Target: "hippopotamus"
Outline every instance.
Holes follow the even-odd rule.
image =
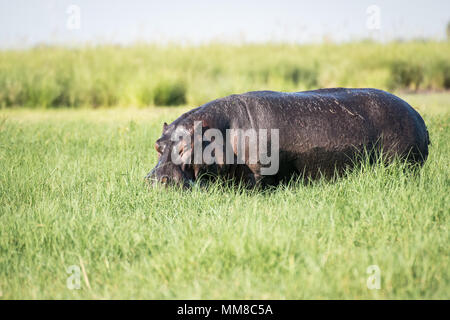
[[[323,176],[333,176],[353,167],[365,155],[369,156],[382,151],[383,161],[388,162],[397,157],[413,164],[422,165],[428,156],[429,135],[423,119],[406,101],[386,91],[369,88],[330,88],[290,93],[270,91],[256,91],[232,95],[209,102],[185,113],[170,124],[164,123],[161,137],[155,142],[155,148],[158,153],[158,161],[155,167],[146,177],[148,182],[190,187],[203,176],[212,179],[224,178],[242,182],[251,187],[261,185],[273,185],[300,175],[314,179]],[[214,142],[219,142],[212,152],[208,150],[214,159],[206,161],[204,151]],[[263,134],[250,141],[250,135],[236,135],[238,130]],[[173,139],[181,134],[189,139]],[[184,158],[183,162],[173,160],[178,156]],[[256,156],[252,157],[251,150],[257,150]],[[268,163],[267,159],[273,159],[275,164]],[[213,129],[213,134],[206,134],[209,129]]]

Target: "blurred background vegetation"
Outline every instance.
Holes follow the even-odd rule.
[[[0,50],[0,107],[78,107],[186,105],[197,106],[216,98],[230,94],[263,89],[287,91],[296,91],[327,87],[373,87],[392,91],[403,90],[414,91],[450,89],[450,42],[440,41],[419,41],[380,43],[362,41],[335,45],[331,43],[303,45],[273,44],[247,44],[243,45],[213,44],[196,46],[136,44],[129,46],[99,45],[71,48],[47,46],[42,46],[21,50]]]

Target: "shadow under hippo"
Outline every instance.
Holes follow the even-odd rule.
[[[158,153],[158,163],[146,177],[149,182],[178,185],[188,187],[205,175],[215,178],[219,177],[243,182],[250,187],[258,185],[275,185],[299,174],[314,178],[321,176],[331,176],[355,165],[368,150],[370,156],[382,150],[383,159],[387,163],[397,156],[412,164],[423,164],[428,155],[429,135],[423,119],[408,103],[393,94],[377,89],[357,89],[333,88],[291,93],[268,91],[258,91],[232,95],[209,102],[182,115],[170,124],[164,123],[162,134],[155,144],[155,148]]]

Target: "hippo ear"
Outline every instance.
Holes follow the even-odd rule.
[[[163,125],[163,130],[166,130],[168,126],[168,125],[165,121]]]

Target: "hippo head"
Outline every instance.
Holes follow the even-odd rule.
[[[169,125],[164,123],[162,134],[155,144],[155,148],[158,153],[158,161],[155,167],[149,172],[145,178],[148,183],[152,185],[161,184],[165,186],[172,185],[176,185],[188,188],[193,184],[194,175],[190,163],[185,163],[177,164],[172,161],[172,150],[178,142],[171,139],[173,133],[177,130],[183,129],[173,124]]]

